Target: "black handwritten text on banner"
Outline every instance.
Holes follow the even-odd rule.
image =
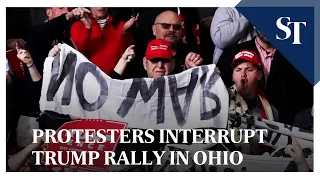
[[[144,78],[121,80],[114,80],[109,77],[77,51],[65,44],[61,48],[61,52],[56,56],[47,58],[44,65],[44,72],[43,83],[40,102],[40,109],[54,111],[63,114],[67,114],[82,118],[95,119],[102,119],[122,121],[128,123],[129,127],[142,128],[193,128],[208,127],[227,128],[228,104],[228,93],[219,75],[214,72],[215,65],[203,66],[190,69],[179,74],[156,78]]]

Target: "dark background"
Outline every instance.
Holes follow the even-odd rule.
[[[32,27],[38,24],[43,24],[46,19],[45,8],[6,8],[6,38],[26,38],[30,31],[31,31]]]

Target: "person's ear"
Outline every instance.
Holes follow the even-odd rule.
[[[147,69],[146,65],[147,67],[146,62],[147,64],[146,60],[147,61],[145,57],[143,59],[143,65],[145,70],[147,70]]]
[[[232,77],[232,81],[235,82],[234,77],[234,71],[233,69]]]
[[[51,16],[52,18],[52,8],[46,8],[46,14],[48,18],[49,20]]]
[[[152,27],[153,35],[156,36],[156,25],[153,25]]]

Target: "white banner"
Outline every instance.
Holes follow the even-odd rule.
[[[156,165],[156,161],[157,160],[153,161],[153,165],[145,166],[125,166],[127,165],[116,166],[114,165],[110,166],[109,171],[117,172],[122,171],[141,171],[164,172],[234,172],[295,172],[299,171],[298,166],[291,157],[286,157],[285,153],[283,152],[277,156],[272,156],[267,153],[263,155],[249,155],[243,154],[243,159],[240,165],[233,165],[230,160],[231,156],[230,157],[231,152],[224,145],[220,144],[216,144],[210,147],[212,153],[212,157],[220,157],[220,164],[218,164],[217,158],[213,158],[212,163],[214,164],[209,164],[210,161],[208,160],[210,156],[209,150],[205,149],[198,149],[195,144],[189,145],[173,144],[169,144],[162,150],[167,152],[162,156],[161,161],[161,165]],[[187,164],[185,164],[181,157],[175,154],[173,159],[171,153],[175,151],[182,152],[182,154],[188,154],[187,159]],[[310,169],[313,169],[313,155],[310,155],[306,160],[308,164]],[[220,156],[217,156],[216,150],[218,149],[221,151],[229,151],[226,155],[222,152]],[[236,153],[232,158],[233,162],[237,163],[239,159]],[[202,164],[202,165],[197,165],[195,161]],[[195,154],[198,150],[198,154],[196,157]],[[180,165],[176,165],[178,161]],[[171,163],[176,164],[171,166]],[[203,165],[201,162],[205,162]],[[193,158],[197,158],[196,160]]]
[[[233,112],[229,112],[229,118],[228,116],[229,124],[229,128],[250,129],[265,129],[269,130],[264,134],[264,144],[271,147],[275,149],[283,148],[287,146],[288,144],[292,144],[291,136],[295,137],[297,141],[301,147],[304,151],[313,152],[313,133],[307,131],[303,129],[273,121],[265,120],[265,119],[245,114],[241,114]],[[258,139],[258,136],[255,138]]]
[[[222,152],[220,157],[222,165],[216,165],[216,160],[213,159],[214,165],[210,165],[206,163],[202,165],[198,165],[194,163],[193,155],[198,151],[201,151],[208,155],[208,150],[201,149],[195,150],[193,147],[189,148],[186,145],[185,149],[182,145],[168,145],[166,148],[167,152],[164,156],[162,160],[162,166],[154,166],[153,171],[173,171],[184,172],[188,171],[203,172],[294,172],[298,171],[298,167],[292,158],[280,156],[281,157],[272,157],[268,154],[260,155],[249,155],[243,154],[243,160],[241,164],[237,165],[232,165],[229,160],[231,151],[226,159]],[[170,165],[171,160],[169,155],[169,151],[179,151],[183,152],[185,151],[189,151],[189,157],[190,157],[188,165],[184,165],[180,158],[181,165]],[[313,157],[311,156],[306,160],[310,168],[313,169]],[[201,155],[197,156],[197,162],[202,162],[204,156]],[[234,155],[233,161],[238,162],[239,157]],[[213,152],[213,157],[217,157],[216,152]],[[208,159],[204,160],[204,161],[208,162]],[[229,165],[223,165],[224,163]],[[177,162],[177,159],[174,161]]]
[[[190,69],[179,74],[156,78],[142,78],[122,80],[118,80],[112,79],[104,73],[87,59],[82,54],[65,44],[62,44],[61,51],[56,57],[48,57],[45,62],[44,67],[43,83],[40,102],[40,107],[41,111],[48,110],[63,114],[72,115],[84,119],[100,119],[120,121],[128,123],[128,126],[134,128],[151,128],[155,129],[164,128],[195,128],[208,127],[227,128],[228,106],[228,93],[222,80],[218,74],[214,72],[215,65],[203,66]]]

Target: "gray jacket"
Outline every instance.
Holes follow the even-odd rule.
[[[211,24],[210,31],[211,36],[212,40],[215,45],[215,48],[213,56],[213,64],[216,64],[225,48],[234,44],[240,43],[248,41],[252,39],[256,36],[256,32],[255,32],[253,27],[251,26],[249,22],[242,14],[238,12],[236,8],[232,8],[220,7],[216,11]]]

